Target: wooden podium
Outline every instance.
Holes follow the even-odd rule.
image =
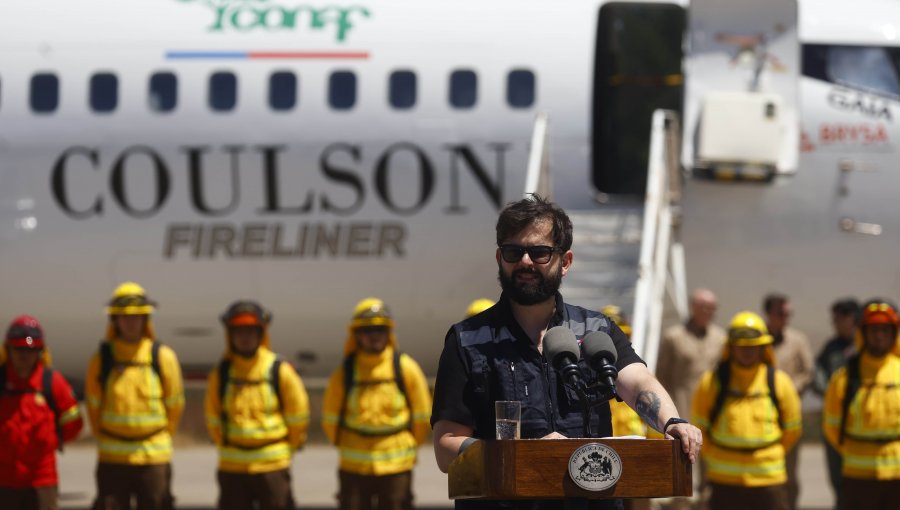
[[[554,499],[577,498],[597,499],[614,498],[647,498],[677,496],[692,496],[692,470],[687,455],[682,453],[680,441],[661,439],[607,439],[562,439],[546,440],[536,439],[480,441],[474,443],[452,462],[448,471],[449,495],[450,499]],[[621,476],[616,484],[606,490],[593,491],[580,488],[571,478],[568,470],[571,455],[580,447],[592,443],[600,443],[613,449],[621,459]]]

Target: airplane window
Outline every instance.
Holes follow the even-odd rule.
[[[838,84],[870,91],[877,93],[884,93],[900,97],[900,83],[897,72],[885,48],[872,47],[834,46],[828,51],[826,69],[829,80]]]
[[[516,108],[527,108],[533,105],[535,98],[535,77],[532,71],[519,69],[510,72],[507,81],[507,101],[510,106]]]
[[[332,107],[336,109],[348,109],[354,107],[356,100],[356,77],[353,72],[345,71],[338,71],[331,74],[329,81],[329,102]]]
[[[237,80],[235,75],[230,72],[217,72],[210,75],[209,88],[209,105],[213,110],[220,111],[228,111],[234,109],[237,101]]]
[[[467,70],[459,70],[451,73],[450,79],[449,100],[451,105],[456,108],[470,108],[474,106],[477,100],[477,76],[473,71]]]
[[[168,72],[158,72],[151,75],[149,83],[149,106],[151,110],[159,112],[168,112],[173,110],[177,104],[177,80],[175,74]]]
[[[39,113],[50,113],[57,109],[59,102],[59,80],[55,74],[47,73],[39,73],[32,76],[30,87],[30,106],[33,111]]]
[[[269,103],[271,108],[275,110],[288,110],[294,108],[297,98],[297,80],[296,75],[292,72],[275,72],[270,76],[269,89]]]
[[[396,71],[390,74],[389,83],[389,101],[392,107],[399,109],[407,109],[413,107],[416,101],[417,88],[417,79],[415,73],[410,71]]]
[[[118,100],[118,81],[116,76],[110,73],[96,73],[90,78],[89,97],[91,108],[96,112],[112,112],[116,108]]]

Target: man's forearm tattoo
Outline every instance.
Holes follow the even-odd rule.
[[[636,399],[636,410],[639,416],[648,424],[656,430],[661,432],[658,425],[659,417],[659,412],[661,404],[659,397],[654,392],[645,390],[639,392]]]

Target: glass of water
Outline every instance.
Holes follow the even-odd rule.
[[[501,440],[516,439],[520,439],[521,415],[521,401],[495,401],[496,432],[496,439]]]

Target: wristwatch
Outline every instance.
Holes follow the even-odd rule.
[[[663,430],[663,434],[666,434],[669,427],[674,424],[689,424],[689,421],[685,419],[676,417],[671,417],[665,424]]]

